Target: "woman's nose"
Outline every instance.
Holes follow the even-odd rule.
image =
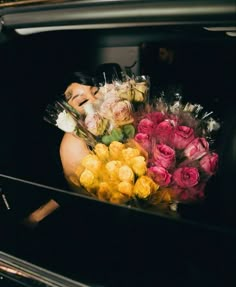
[[[88,95],[86,95],[88,100],[92,102],[96,100],[96,98],[92,92],[90,91],[90,92],[86,94]]]

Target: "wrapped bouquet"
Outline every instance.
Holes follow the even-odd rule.
[[[159,98],[150,112],[142,114],[136,124],[136,133],[134,139],[148,152],[147,167],[147,174],[153,181],[159,185],[159,191],[165,190],[168,193],[170,202],[190,202],[204,198],[204,192],[205,186],[209,178],[216,172],[218,165],[218,154],[209,148],[213,141],[212,134],[219,128],[219,124],[209,115],[212,113],[203,113],[203,107],[197,104],[182,104],[180,98],[171,104],[167,104],[163,98]]]
[[[211,117],[211,113],[205,113],[200,105],[191,103],[183,104],[180,98],[176,99],[171,103],[166,103],[164,97],[158,98],[151,106],[148,101],[149,84],[146,77],[137,77],[124,82],[115,82],[111,84],[106,84],[99,89],[95,103],[88,102],[84,105],[85,115],[80,115],[65,102],[59,107],[63,110],[50,106],[47,110],[46,120],[54,124],[65,131],[84,139],[90,149],[89,153],[85,156],[74,170],[73,179],[73,184],[85,189],[88,194],[100,200],[118,204],[126,204],[132,206],[144,207],[157,206],[163,204],[173,207],[179,202],[190,202],[203,199],[205,194],[205,187],[208,180],[216,172],[218,164],[218,154],[210,148],[213,141],[213,132],[219,128],[219,124]],[[135,102],[144,103],[141,107],[135,108]]]

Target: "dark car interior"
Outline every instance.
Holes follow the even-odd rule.
[[[236,286],[234,271],[236,260],[236,207],[235,180],[236,172],[236,89],[235,85],[236,65],[236,6],[234,1],[28,1],[0,1],[0,86],[1,106],[0,175],[1,195],[0,199],[1,251],[90,286],[207,286]],[[71,192],[64,177],[59,155],[59,147],[64,132],[43,121],[45,107],[65,92],[69,73],[76,71],[84,71],[94,74],[97,68],[106,63],[113,63],[125,71],[151,76],[151,97],[158,97],[163,90],[171,97],[176,92],[180,93],[184,100],[200,104],[222,124],[213,146],[220,156],[219,171],[207,184],[207,196],[203,204],[181,205],[178,215],[149,212],[105,203]],[[24,218],[51,198],[60,204],[60,208],[34,227],[24,224]],[[157,52],[162,46],[174,49],[175,61],[170,69],[160,63]]]

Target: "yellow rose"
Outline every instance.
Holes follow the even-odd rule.
[[[148,89],[147,84],[146,82],[139,82],[141,83],[136,83],[134,89],[135,93],[134,94],[134,101],[141,102],[145,101]]]
[[[118,172],[118,176],[121,181],[133,182],[134,180],[134,175],[133,171],[129,166],[125,165],[124,165],[120,167]]]
[[[130,164],[131,159],[135,157],[140,155],[140,151],[138,149],[129,147],[127,148],[122,150],[122,155],[124,159],[127,164]]]
[[[94,150],[98,158],[103,162],[107,162],[109,159],[109,152],[108,148],[105,144],[100,143],[96,144],[96,145]]]
[[[145,158],[142,156],[137,156],[131,159],[131,166],[134,172],[137,176],[141,176],[145,174],[147,170],[147,164]]]
[[[145,199],[146,198],[151,194],[156,191],[159,187],[152,179],[147,176],[140,176],[142,177],[138,178],[134,186],[134,192],[137,197]]]
[[[149,202],[154,205],[155,205],[165,202],[170,202],[171,200],[171,190],[172,189],[163,187],[161,188],[160,188],[155,192],[151,195],[150,200]]]
[[[118,191],[123,194],[129,197],[132,197],[133,195],[133,191],[134,185],[129,182],[128,182],[123,181],[119,183],[118,186]]]
[[[118,179],[119,169],[122,165],[122,162],[117,160],[115,160],[108,162],[105,166],[105,168],[108,174],[109,178],[113,180],[117,180]]]
[[[88,191],[92,191],[90,190],[98,187],[98,180],[93,173],[93,172],[87,169],[85,169],[81,174],[80,178],[80,182],[82,186],[84,186]]]
[[[97,195],[99,200],[108,201],[109,201],[112,194],[112,189],[108,182],[100,182],[99,187],[97,191]]]
[[[122,151],[125,147],[125,145],[120,142],[116,141],[113,141],[109,146],[109,148],[110,158],[114,160],[119,159],[121,159],[121,153]]]
[[[101,171],[102,163],[97,156],[93,154],[88,154],[90,155],[85,156],[82,161],[82,166],[91,171],[96,175],[98,175]]]
[[[129,197],[125,195],[120,193],[121,192],[114,192],[111,197],[110,200],[111,203],[118,204],[122,204],[126,203],[129,199]]]
[[[123,99],[127,99],[128,101],[132,101],[133,99],[133,94],[131,89],[131,85],[130,81],[126,81],[128,82],[124,82],[121,84],[116,86],[116,88],[118,92],[118,96]]]

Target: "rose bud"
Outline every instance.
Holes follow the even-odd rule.
[[[194,131],[192,128],[185,126],[177,126],[174,131],[172,143],[173,146],[178,149],[184,149],[194,138]]]
[[[135,83],[134,88],[134,101],[139,102],[143,102],[146,98],[148,89],[147,82],[141,82],[139,83]]]
[[[118,176],[120,180],[121,181],[125,181],[133,183],[134,181],[134,173],[132,169],[128,166],[126,165],[124,165],[120,167],[118,171]]]
[[[119,169],[122,165],[122,162],[117,160],[112,160],[114,161],[109,161],[105,166],[106,172],[108,173],[108,177],[112,180],[118,180],[118,175]]]
[[[211,175],[215,174],[216,170],[217,170],[219,157],[218,154],[217,154],[213,152],[212,154],[207,154],[203,157],[201,158],[200,163],[201,168],[209,175]]]
[[[118,93],[118,96],[123,99],[125,99],[129,101],[132,101],[133,99],[133,94],[131,90],[131,86],[129,82],[123,82],[123,83],[119,85],[119,84],[116,85],[116,89]]]
[[[117,141],[113,141],[109,146],[109,150],[110,158],[113,159],[119,159],[121,158],[122,150],[125,149],[125,145],[122,143]]]
[[[107,162],[109,158],[109,152],[108,148],[105,144],[99,143],[95,146],[94,150],[98,158],[103,162]]]
[[[131,159],[131,166],[134,172],[137,176],[141,176],[145,174],[147,169],[147,166],[145,158],[142,156],[137,156]]]
[[[139,122],[138,127],[138,131],[139,133],[143,133],[149,135],[151,135],[153,132],[154,128],[154,124],[151,120],[144,118],[146,119],[143,119]]]
[[[155,166],[148,168],[148,175],[157,183],[161,186],[168,186],[170,184],[172,175],[164,168],[162,167]]]
[[[82,166],[87,169],[91,171],[96,175],[99,174],[102,164],[102,163],[98,157],[96,155],[92,154],[89,154],[83,158],[82,161]]]
[[[197,168],[193,167],[183,167],[175,170],[173,174],[173,179],[176,184],[180,187],[183,188],[187,188],[195,186],[199,183],[199,177],[200,179],[199,173]]]
[[[103,134],[107,126],[107,120],[102,117],[97,113],[92,113],[94,114],[88,114],[85,119],[85,125],[89,132],[90,131],[93,135],[98,136]]]
[[[118,191],[123,194],[129,197],[132,197],[133,195],[133,187],[134,187],[132,183],[124,181],[123,181],[119,183],[118,186]]]
[[[126,195],[119,192],[113,192],[111,197],[109,201],[114,204],[123,204],[125,203],[130,199],[129,196]]]
[[[122,152],[122,156],[124,160],[127,164],[130,164],[130,161],[135,157],[139,156],[140,154],[140,150],[136,148],[126,147],[128,148],[123,149]]]
[[[134,186],[134,192],[137,197],[144,199],[146,198],[157,190],[159,187],[150,177],[146,176],[142,176],[138,178]]]
[[[164,144],[157,144],[153,150],[153,155],[155,164],[158,166],[162,166],[163,168],[167,169],[171,168],[175,161],[175,151],[171,148],[168,146]]]
[[[172,135],[173,129],[173,128],[172,124],[168,121],[164,121],[160,123],[159,123],[155,130],[155,133],[158,139],[159,143],[168,143],[171,135]]]
[[[142,147],[148,152],[150,152],[151,148],[151,142],[148,135],[144,133],[138,133],[135,135],[135,139],[141,146]]]
[[[100,182],[99,185],[97,192],[97,196],[99,200],[105,201],[109,201],[111,197],[112,193],[112,188],[110,184],[106,182]]]
[[[85,169],[81,174],[80,178],[80,182],[82,186],[84,186],[88,191],[92,191],[92,189],[96,189],[99,185],[98,179],[97,178],[93,173],[93,172],[87,169]]]
[[[196,138],[188,145],[184,151],[184,155],[189,159],[191,160],[195,160],[199,159],[205,155],[209,150],[209,144],[206,140],[205,138]]]

